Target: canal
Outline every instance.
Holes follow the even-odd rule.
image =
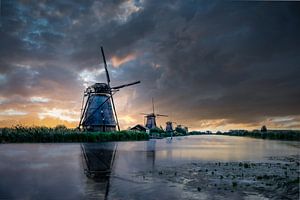
[[[254,188],[243,188],[244,182],[248,180],[244,173],[249,173],[249,180],[253,181],[251,176],[255,177],[264,170],[269,173],[263,166],[267,165],[275,170],[277,174],[281,172],[281,168],[276,166],[286,166],[289,178],[299,178],[299,170],[297,166],[299,159],[300,142],[292,141],[265,140],[242,137],[207,135],[201,136],[193,136],[170,138],[155,140],[135,142],[123,142],[104,144],[65,144],[0,144],[0,199],[128,199],[227,199],[229,194],[234,199],[260,199],[272,199],[272,194],[267,191],[273,187],[260,192]],[[104,149],[109,152],[115,150],[114,159],[112,163],[110,173],[104,178],[95,178],[87,175],[87,166],[81,149],[90,147]],[[228,166],[232,165],[232,170],[237,170],[235,179],[238,185],[233,184],[233,189],[227,186],[229,179],[215,180],[226,175]],[[251,163],[252,169],[243,168],[244,163]],[[238,179],[238,174],[244,170],[242,178]],[[254,184],[262,184],[259,178]],[[287,159],[294,158],[293,162]]]

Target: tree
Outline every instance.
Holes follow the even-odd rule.
[[[164,130],[157,127],[150,129],[150,133],[164,133],[165,131]]]
[[[179,124],[175,129],[175,131],[184,135],[187,135],[187,130],[181,126]]]
[[[261,128],[261,132],[267,132],[267,128],[264,124]]]

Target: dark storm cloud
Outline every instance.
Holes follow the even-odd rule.
[[[28,97],[34,95],[42,94],[53,98],[75,100],[82,94],[83,86],[79,74],[86,70],[90,71],[100,69],[102,60],[100,56],[100,44],[105,47],[106,56],[109,61],[114,57],[122,58],[129,54],[134,55],[134,59],[115,68],[110,67],[113,85],[121,84],[139,79],[143,83],[128,92],[136,91],[137,96],[130,98],[131,112],[142,112],[150,102],[151,97],[155,97],[159,111],[173,115],[177,120],[193,121],[215,119],[226,119],[228,123],[255,123],[270,117],[300,116],[300,70],[299,41],[300,29],[299,3],[293,2],[234,2],[174,1],[73,1],[18,1],[10,5],[1,20],[0,71],[1,75],[0,96],[10,97],[16,95]],[[105,80],[103,74],[98,74],[98,80]]]
[[[245,5],[239,4],[224,4],[213,6],[207,13],[198,12],[190,21],[185,21],[180,24],[180,18],[170,18],[164,21],[160,21],[161,27],[164,28],[172,25],[172,21],[177,21],[172,29],[165,30],[159,35],[169,34],[160,46],[161,50],[157,53],[164,56],[168,72],[162,75],[160,82],[162,86],[160,97],[162,99],[169,90],[168,97],[175,99],[181,96],[182,103],[179,107],[180,111],[196,118],[200,116],[212,118],[233,118],[245,121],[262,116],[298,114],[300,109],[298,104],[300,87],[298,75],[300,59],[297,55],[299,48],[299,16],[293,8],[282,4],[249,4]],[[176,88],[178,92],[171,92],[172,88]]]

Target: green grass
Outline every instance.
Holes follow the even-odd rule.
[[[30,127],[18,126],[11,128],[4,128],[0,129],[0,142],[5,143],[23,143],[38,142],[42,143],[61,142],[94,142],[117,141],[132,141],[147,140],[151,137],[170,137],[172,133],[167,133],[160,129],[153,129],[150,134],[143,132],[129,131],[101,132],[84,132],[77,129],[69,129],[62,125],[58,125],[58,126],[54,128],[42,127]],[[300,141],[300,131],[292,130],[270,130],[263,132],[256,130],[252,131],[234,130],[233,131],[225,132],[224,133],[218,132],[217,135],[243,136],[266,139],[293,140]],[[195,131],[184,133],[174,131],[172,135],[174,137],[178,136],[195,135],[211,134],[211,132],[205,132]]]
[[[83,132],[77,129],[68,129],[63,126],[59,126],[55,128],[41,127],[29,127],[17,126],[13,128],[4,128],[0,130],[0,142],[5,143],[48,143],[71,142],[95,142],[118,141],[129,141],[148,140],[150,136],[146,133],[142,132],[131,131],[109,132]]]
[[[249,131],[243,130],[232,130],[232,131],[221,133],[217,133],[220,135],[239,136],[244,136],[256,138],[266,139],[285,140],[291,140],[300,141],[300,131],[298,130],[269,130],[265,132],[262,132],[258,130]]]
[[[218,132],[215,134],[219,135],[238,136],[243,136],[257,138],[264,139],[283,140],[289,140],[300,141],[300,130],[269,130],[265,132],[262,132],[258,130],[249,131],[243,130],[232,130],[228,132]],[[195,131],[189,132],[185,134],[179,133],[175,131],[173,135],[174,136],[196,135],[209,135],[213,134],[209,131],[203,132],[199,131]],[[160,133],[161,136],[166,137],[170,137],[170,134],[166,133]]]

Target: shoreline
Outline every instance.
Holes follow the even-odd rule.
[[[267,162],[252,162],[248,161],[238,162],[194,162],[174,167],[169,167],[159,168],[149,171],[138,172],[136,176],[146,180],[166,182],[166,186],[171,187],[178,187],[193,193],[193,196],[199,198],[207,196],[222,199],[230,196],[234,199],[248,199],[260,197],[262,199],[284,198],[285,199],[299,199],[299,180],[300,170],[299,166],[300,160],[300,155],[289,155],[291,156],[275,157],[269,157]]]
[[[171,138],[171,133],[161,132],[160,133],[154,132],[149,133],[137,131],[130,131],[126,130],[110,132],[93,132],[83,131],[76,129],[69,129],[65,127],[52,128],[44,127],[26,127],[19,126],[12,128],[0,128],[0,143],[76,143],[89,142],[93,143],[98,142],[108,142],[131,141],[146,141],[150,139],[158,139]],[[175,131],[172,137],[190,136],[197,135],[213,135],[230,136],[247,137],[259,139],[279,140],[286,141],[300,141],[300,131],[296,130],[272,130],[263,132],[255,130],[254,131],[235,130],[223,133],[219,132],[215,133],[207,132],[194,131],[186,133],[180,133]]]
[[[119,139],[115,140],[105,139],[89,138],[87,135],[87,139],[79,141],[69,141],[68,139],[59,141],[29,141],[31,140],[25,141],[0,141],[0,144],[53,144],[61,144],[65,143],[66,144],[70,144],[75,143],[73,144],[80,143],[93,143],[112,142],[132,142],[147,141],[155,139],[155,140],[166,139],[171,139],[171,137],[151,138],[148,137],[150,136],[142,136],[145,138],[139,139],[123,139],[125,140]],[[200,136],[204,135],[209,136],[221,136],[236,137],[240,137],[256,139],[276,141],[291,141],[300,142],[300,140],[286,139],[280,139],[264,138],[249,136],[232,135],[218,134],[201,134],[197,135],[189,135],[177,136],[173,136],[173,138],[185,137],[192,136]],[[16,138],[16,140],[21,140],[17,138]],[[89,134],[90,133],[86,134],[89,135]],[[1,140],[1,135],[0,138]]]

